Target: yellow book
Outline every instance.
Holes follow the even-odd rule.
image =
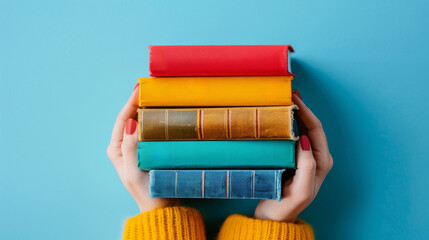
[[[172,77],[150,78],[139,78],[140,87],[139,104],[142,107],[183,107],[190,106],[194,107],[201,106],[267,106],[292,105],[292,88],[291,83],[293,76],[259,76],[255,77]]]

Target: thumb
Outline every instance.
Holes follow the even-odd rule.
[[[293,187],[296,191],[294,194],[302,200],[309,200],[313,195],[315,179],[316,163],[315,159],[314,159],[309,139],[306,135],[302,135],[299,140],[296,152],[297,154],[296,159],[297,165],[297,169],[292,183]]]
[[[126,121],[126,125],[123,136],[122,147],[121,146],[123,161],[124,176],[129,176],[133,174],[133,172],[135,172],[139,171],[137,161],[137,149],[138,145],[137,130],[137,123],[134,119],[130,118]]]

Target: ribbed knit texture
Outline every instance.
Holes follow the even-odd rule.
[[[125,240],[141,240],[145,239],[150,240],[160,239],[165,240],[206,240],[203,220],[199,212],[195,209],[183,207],[168,207],[166,208],[161,208],[152,210],[138,215],[127,220],[125,227],[123,238]]]
[[[277,222],[277,221],[254,219],[242,215],[234,214],[227,218],[223,224],[218,236],[218,240],[294,240],[314,240],[314,235],[311,226],[302,220],[298,219],[296,223]]]

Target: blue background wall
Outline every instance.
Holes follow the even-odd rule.
[[[334,159],[334,167],[313,204],[301,216],[314,225],[317,239],[429,239],[427,225],[429,212],[428,173],[429,165],[427,137],[429,133],[428,123],[428,48],[429,4],[425,1],[372,1],[368,0],[350,1],[223,1],[131,1],[0,1],[0,239],[120,239],[124,219],[137,213],[137,207],[122,185],[105,153],[115,117],[139,77],[148,75],[148,45],[177,44],[293,44],[295,51],[293,67],[297,75],[293,85],[300,90],[305,101],[323,122]],[[217,218],[221,218],[230,211],[251,212],[255,202],[229,201],[192,202],[202,208],[209,224],[215,224],[216,217],[211,216],[220,208],[226,209]]]

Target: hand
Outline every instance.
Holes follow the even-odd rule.
[[[133,119],[137,116],[138,102],[138,85],[136,85],[129,99],[118,115],[113,129],[110,143],[107,149],[107,154],[116,169],[123,184],[135,200],[141,212],[145,212],[157,208],[178,205],[178,200],[169,199],[153,198],[149,197],[149,177],[148,172],[138,169],[137,154],[138,141],[136,128],[138,123]]]
[[[329,150],[327,140],[320,121],[303,102],[300,93],[294,89],[293,98],[293,102],[300,108],[297,112],[298,120],[301,121],[300,132],[307,132],[307,136],[302,134],[296,148],[296,153],[297,169],[295,175],[291,180],[284,184],[282,190],[283,198],[280,202],[275,200],[261,200],[256,209],[254,214],[254,218],[288,222],[295,222],[299,215],[315,198],[326,176],[331,169],[333,164],[333,160]]]

